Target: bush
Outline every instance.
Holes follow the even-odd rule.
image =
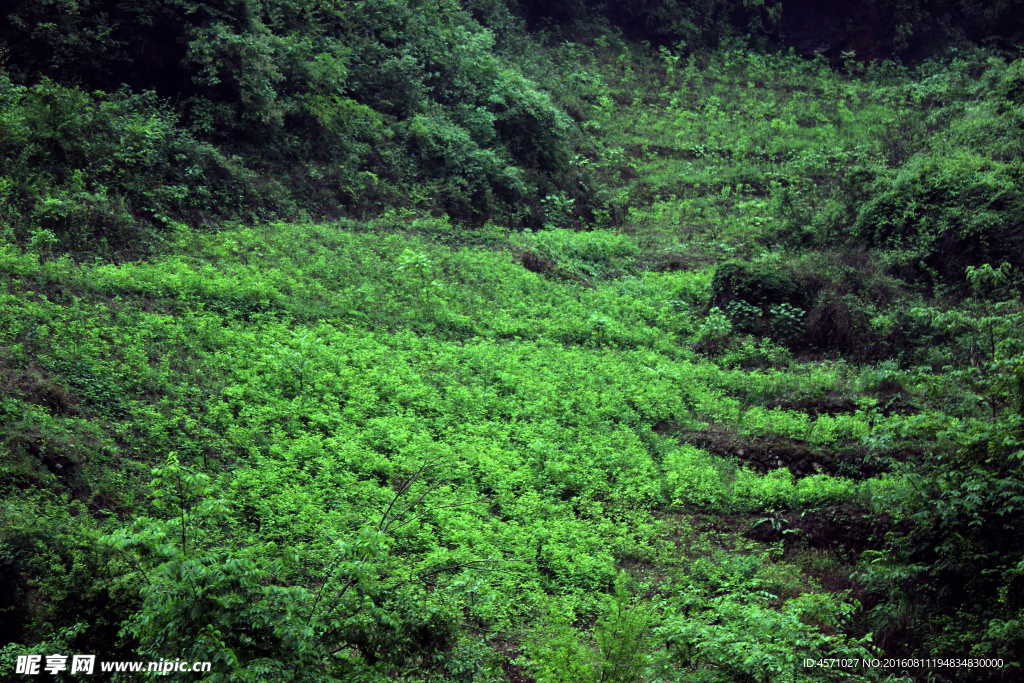
[[[616,579],[614,596],[607,596],[602,609],[603,615],[596,623],[593,633],[595,649],[582,644],[576,632],[564,618],[556,618],[537,631],[529,646],[532,667],[539,683],[637,683],[647,679],[644,675],[650,656],[650,643],[657,616],[650,604],[636,599],[627,589],[628,577],[623,571]]]
[[[494,150],[481,148],[472,138],[469,132],[440,115],[428,116],[417,115],[408,124],[408,141],[411,156],[419,158],[421,167],[427,175],[444,181],[444,204],[451,214],[457,215],[476,210],[485,211],[494,205],[493,191],[498,190],[500,197],[509,202],[522,197],[525,191],[521,181],[507,166]]]
[[[50,640],[59,632],[69,631],[67,641],[62,644],[72,650],[101,653],[101,657],[126,658],[125,643],[115,645],[117,625],[138,606],[137,582],[107,575],[103,582],[95,579],[106,570],[107,554],[94,541],[98,525],[79,500],[68,505],[67,500],[44,494],[0,508],[0,568],[7,578],[0,600],[6,615],[0,634],[6,642],[17,643],[21,646],[46,646],[39,636]]]
[[[340,209],[359,214],[384,202],[425,204],[473,221],[502,213],[523,214],[523,201],[539,187],[559,189],[568,170],[566,140],[572,121],[531,80],[497,60],[493,37],[453,0],[426,9],[396,0],[363,0],[344,4],[280,2],[269,5],[247,0],[227,11],[217,0],[142,3],[102,0],[79,7],[73,15],[57,16],[49,2],[21,0],[10,11],[11,21],[0,33],[12,55],[2,97],[5,108],[28,107],[27,117],[16,111],[6,117],[8,125],[26,124],[28,135],[9,134],[9,165],[18,166],[17,155],[27,149],[34,157],[52,152],[51,137],[66,152],[83,145],[95,163],[68,167],[82,171],[82,187],[56,194],[50,210],[62,223],[80,226],[78,241],[141,241],[139,218],[165,223],[168,217],[190,222],[209,205],[226,214],[243,204],[246,215],[296,216],[299,205],[311,215],[337,215]],[[128,83],[109,112],[73,83],[112,90]],[[126,193],[105,169],[107,159],[115,160],[118,173],[146,188]],[[35,102],[46,94],[50,120]],[[12,83],[40,83],[27,92]],[[32,30],[36,26],[60,26],[60,30]],[[128,149],[118,149],[119,140],[127,136]],[[264,178],[243,170],[243,161]],[[173,108],[159,102],[173,98]]]
[[[45,80],[30,88],[13,84],[7,74],[0,70],[0,209],[19,240],[29,241],[30,235],[49,233],[47,249],[149,252],[170,230],[173,216],[198,224],[252,217],[262,207],[285,211],[284,205],[256,194],[251,174],[178,126],[178,117],[152,93],[89,94]]]
[[[857,497],[857,485],[847,480],[826,475],[814,475],[796,480],[788,469],[780,468],[763,475],[741,466],[735,462],[718,457],[689,445],[684,445],[665,456],[663,464],[665,470],[664,496],[676,506],[724,512],[744,512],[809,507],[846,502]]]
[[[738,345],[722,354],[718,361],[721,366],[745,369],[760,368],[787,368],[793,360],[793,354],[787,349],[772,343],[768,340],[763,340],[759,343],[749,336],[742,339]]]
[[[774,31],[781,15],[781,3],[763,0],[750,1],[728,0],[700,0],[696,2],[684,2],[680,0],[628,0],[624,2],[610,2],[599,0],[557,0],[553,2],[542,2],[538,0],[518,0],[531,22],[546,18],[563,24],[601,15],[622,28],[630,36],[663,44],[681,42],[692,49],[712,49],[731,37],[746,35],[760,36]]]
[[[800,282],[792,272],[772,265],[733,261],[720,265],[716,271],[711,285],[712,293],[711,304],[724,310],[729,317],[735,330],[739,332],[770,336],[777,341],[790,345],[797,345],[803,337],[803,318],[806,314],[806,294]]]
[[[1024,265],[1024,215],[1022,211],[1022,168],[1019,163],[1002,163],[971,152],[955,156],[929,156],[909,164],[895,176],[884,176],[875,182],[872,198],[861,207],[853,228],[854,235],[871,245],[890,250],[890,267],[910,279],[933,286],[941,282],[962,290],[965,268],[988,262]]]
[[[709,676],[698,680],[719,681],[760,680],[765,681],[806,681],[821,680],[864,681],[878,680],[878,675],[870,668],[855,672],[826,668],[803,668],[804,659],[834,658],[869,659],[876,655],[870,644],[871,636],[857,640],[833,633],[851,620],[859,605],[845,600],[846,596],[808,593],[786,600],[780,609],[773,609],[769,602],[778,598],[763,590],[757,582],[748,580],[724,595],[710,596],[697,587],[689,587],[669,602],[669,612],[661,631],[674,660],[683,666],[697,665],[712,668]]]
[[[606,230],[595,230],[587,232],[577,232],[567,229],[551,229],[534,233],[528,230],[514,238],[515,243],[530,249],[538,256],[557,265],[561,269],[591,277],[607,277],[619,274],[639,252],[636,242],[628,235]]]

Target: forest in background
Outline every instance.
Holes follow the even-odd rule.
[[[15,0],[0,23],[0,536],[0,680],[26,680],[14,670],[18,656],[93,653],[101,661],[212,661],[212,674],[173,674],[186,680],[576,683],[1021,680],[1024,675],[1024,84],[1024,3],[915,0],[843,4],[762,0],[521,0]],[[139,675],[97,672],[96,680],[135,681]]]

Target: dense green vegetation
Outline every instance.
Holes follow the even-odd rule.
[[[809,59],[784,48],[787,3],[565,2],[137,2],[23,0],[0,29],[0,508],[0,679],[13,680],[18,655],[95,653],[101,661],[211,660],[216,681],[496,681],[551,683],[1018,680],[1024,660],[1024,63],[1012,49],[1018,3],[896,2],[874,16],[891,59]],[[805,666],[806,660],[856,660],[857,665]],[[98,680],[138,679],[99,671]]]

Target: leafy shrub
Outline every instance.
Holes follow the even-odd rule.
[[[711,285],[712,301],[714,305],[722,306],[734,301],[741,301],[759,308],[770,305],[802,303],[803,292],[797,279],[789,272],[767,264],[754,264],[736,261],[731,261],[717,267]]]
[[[931,411],[913,416],[893,415],[880,421],[864,441],[874,448],[889,448],[906,440],[931,442],[932,456],[917,463],[892,462],[894,470],[904,485],[871,487],[871,505],[907,523],[905,529],[891,537],[861,578],[879,603],[869,616],[873,624],[888,635],[906,629],[919,634],[923,646],[939,653],[967,645],[978,657],[1000,657],[1020,663],[1024,650],[1014,623],[1024,606],[1014,585],[1019,581],[1021,563],[1024,559],[1021,518],[1024,507],[1024,452],[1021,431],[1024,408],[1024,313],[1018,298],[1000,302],[976,302],[974,306],[946,311],[919,308],[913,313],[944,332],[957,334],[972,351],[972,364],[933,373],[925,367],[915,379],[934,395],[950,395],[984,409],[966,418]],[[969,271],[968,286],[976,292],[1005,278],[1009,269],[986,266]],[[910,373],[879,367],[881,381],[906,381]],[[939,584],[922,584],[919,577],[927,571],[944,577]],[[931,630],[934,623],[944,623],[941,633]]]
[[[119,576],[103,583],[94,579],[106,562],[103,549],[94,542],[98,525],[78,500],[68,506],[67,501],[43,495],[34,495],[17,505],[0,507],[0,567],[9,578],[2,598],[8,617],[0,631],[9,642],[25,646],[48,646],[45,641],[61,639],[73,649],[111,654],[128,655],[121,647],[115,646],[116,625],[138,606],[137,584]],[[31,642],[41,634],[50,635],[41,643]],[[33,636],[26,642],[26,634]]]
[[[905,164],[918,152],[925,148],[928,137],[927,125],[918,112],[907,112],[885,126],[876,136],[880,149],[890,168],[897,168]]]
[[[1000,68],[988,70],[984,78],[987,88],[992,94],[1005,101],[1004,108],[1007,104],[1024,105],[1024,60],[1018,59],[1004,67],[999,61],[995,60]]]
[[[759,342],[750,337],[745,337],[736,345],[721,354],[717,362],[724,367],[732,367],[744,369],[761,368],[787,368],[793,360],[793,354],[786,348],[773,343],[768,339],[764,339]]]
[[[513,158],[522,164],[552,172],[564,170],[568,160],[568,152],[564,138],[572,123],[567,115],[555,106],[547,94],[537,89],[535,85],[515,72],[510,70],[501,72],[488,96],[489,107],[494,113],[495,130],[507,147]]]
[[[900,370],[898,361],[891,359],[880,362],[877,366],[869,366],[862,371],[858,380],[858,385],[862,391],[886,393],[898,392],[903,389],[907,374]]]
[[[749,333],[764,330],[761,319],[764,315],[764,311],[759,307],[742,300],[731,300],[725,308],[725,313],[735,328],[740,331]]]
[[[793,345],[798,343],[804,332],[804,326],[803,319],[807,312],[785,302],[769,307],[771,337],[785,344]]]
[[[172,215],[197,224],[251,217],[262,207],[283,211],[286,206],[256,194],[252,175],[178,126],[178,117],[151,92],[136,95],[123,90],[113,95],[89,94],[45,80],[30,88],[13,84],[7,74],[0,70],[0,177],[5,177],[3,202],[16,238],[39,243],[41,234],[51,234],[49,250],[70,250],[151,251],[172,229]]]
[[[535,232],[528,230],[513,238],[513,242],[531,249],[542,257],[555,263],[562,268],[591,277],[606,277],[620,273],[640,251],[631,236],[609,230],[596,230],[581,232],[559,228]]]
[[[172,452],[164,467],[154,469],[151,484],[155,506],[166,519],[137,518],[133,527],[120,529],[98,539],[127,559],[127,571],[142,574],[144,603],[124,625],[122,633],[138,639],[140,656],[154,660],[183,655],[192,661],[212,661],[216,679],[232,681],[279,679],[287,668],[300,670],[297,681],[329,681],[348,676],[370,677],[383,656],[389,665],[409,665],[426,657],[441,659],[451,648],[451,623],[423,592],[401,580],[385,588],[390,573],[385,567],[391,539],[387,530],[406,513],[393,504],[414,485],[417,475],[406,480],[376,526],[365,525],[347,541],[339,541],[324,570],[319,590],[281,585],[283,577],[299,558],[292,552],[281,553],[273,542],[254,544],[238,550],[221,545],[213,527],[231,520],[226,501],[212,497],[209,477],[180,465]],[[330,658],[342,649],[345,656]]]
[[[684,666],[695,664],[711,667],[707,681],[761,680],[770,681],[808,680],[865,681],[879,678],[872,669],[842,670],[827,668],[804,668],[803,659],[833,658],[870,659],[875,656],[870,637],[855,639],[832,633],[850,621],[859,606],[838,596],[808,592],[785,600],[780,609],[773,609],[770,603],[779,597],[762,590],[757,581],[747,580],[723,595],[710,595],[698,586],[689,587],[669,602],[669,609],[660,632],[675,661]]]
[[[730,479],[735,477],[735,465],[717,459],[708,453],[691,446],[681,446],[665,456],[662,463],[665,474],[665,497],[673,503],[708,509],[729,509],[732,504],[728,486]]]
[[[530,642],[529,655],[538,683],[638,683],[642,681],[649,661],[653,629],[658,618],[651,605],[635,598],[628,592],[628,576],[623,572],[616,578],[614,594],[606,599],[602,609],[602,615],[593,628],[593,647],[581,643],[575,630],[562,618],[554,617],[548,625],[537,630]]]
[[[805,290],[792,272],[769,264],[732,261],[721,265],[717,269],[711,284],[711,303],[725,310],[737,331],[770,336],[777,341],[792,345],[799,343],[803,335],[803,318],[806,313]]]
[[[624,2],[608,2],[604,0],[558,0],[554,2],[541,2],[537,0],[518,0],[528,17],[535,21],[545,17],[560,22],[574,22],[596,14],[602,15],[635,38],[651,40],[660,44],[681,42],[692,49],[713,49],[728,38],[745,35],[761,35],[772,31],[780,17],[781,4],[763,0],[744,3],[733,0],[701,0],[697,2],[638,0],[628,0]]]
[[[494,53],[494,39],[451,0],[427,12],[394,0],[367,0],[338,11],[351,36],[346,94],[354,101],[401,123],[396,130],[408,132],[377,141],[378,151],[367,150],[367,157],[380,165],[379,173],[402,183],[410,180],[403,156],[417,164],[425,176],[456,181],[442,185],[448,207],[458,204],[457,198],[464,194],[472,215],[483,215],[522,200],[527,192],[523,176],[543,171],[550,182],[566,170],[566,137],[572,122],[536,85],[514,69],[503,67]],[[408,156],[398,148],[404,142]]]
[[[894,177],[886,176],[875,182],[872,198],[861,207],[853,228],[854,234],[871,245],[890,250],[891,267],[918,281],[934,285],[940,282],[961,290],[965,268],[988,262],[1024,265],[1024,217],[1021,213],[1021,167],[966,152],[957,156],[928,156],[907,165]]]
[[[788,469],[780,468],[763,475],[735,463],[687,445],[667,453],[663,460],[665,497],[677,506],[726,512],[744,512],[809,507],[846,502],[858,496],[857,484],[848,480],[822,475],[814,475],[796,480]]]
[[[492,191],[507,202],[521,198],[525,192],[521,179],[508,167],[494,150],[481,148],[472,138],[469,132],[439,114],[414,116],[408,123],[408,140],[412,157],[419,158],[421,166],[428,176],[442,179],[445,190],[444,205],[453,216],[466,215],[467,208],[471,214],[473,209],[484,211],[494,206]]]
[[[696,333],[697,346],[713,355],[717,354],[725,345],[733,331],[733,327],[729,317],[716,307],[712,307],[702,322]]]
[[[542,178],[546,193],[557,190],[567,170],[567,137],[573,122],[533,82],[495,58],[494,38],[452,0],[427,10],[394,0],[362,0],[346,4],[281,2],[270,5],[248,0],[229,12],[216,0],[140,4],[114,0],[86,4],[72,16],[58,16],[47,2],[21,0],[11,10],[12,21],[0,33],[16,55],[4,82],[27,83],[41,80],[45,91],[57,92],[47,77],[63,82],[51,114],[71,122],[61,143],[68,150],[74,140],[95,151],[106,144],[118,178],[126,173],[148,189],[145,201],[121,190],[106,168],[78,165],[85,187],[54,195],[50,213],[67,224],[103,220],[108,224],[83,233],[83,239],[137,229],[131,218],[140,214],[159,223],[170,217],[194,223],[227,216],[200,217],[211,206],[233,218],[251,218],[258,212],[284,217],[296,215],[298,204],[311,215],[337,215],[340,209],[359,213],[388,199],[400,204],[420,203],[445,210],[462,219],[481,219],[501,212],[523,215],[532,209],[521,204],[538,186],[527,181]],[[125,82],[136,91],[157,92],[138,101],[150,109],[136,112],[109,111],[107,118],[90,125],[90,97],[70,86],[79,82],[113,91]],[[103,129],[108,122],[127,135],[128,150],[117,149],[118,131]],[[60,32],[33,32],[34,25],[61,26]],[[144,98],[125,87],[120,100]],[[7,93],[0,99],[15,107],[19,98]],[[196,141],[217,144],[225,158]],[[227,193],[233,176],[244,177]],[[173,97],[174,107],[156,103]],[[28,208],[8,201],[17,212]]]
[[[676,282],[671,291],[670,301],[677,309],[697,309],[705,305],[710,294],[710,283],[713,278],[713,274],[706,271],[682,271],[675,273],[669,273],[662,276],[670,282]]]

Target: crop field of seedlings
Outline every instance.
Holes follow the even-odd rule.
[[[71,657],[95,655],[94,681],[149,681],[148,662],[208,662],[207,671],[173,670],[178,680],[244,683],[718,683],[1018,681],[1024,679],[1024,73],[1019,3],[902,0],[884,11],[886,49],[868,58],[851,48],[815,55],[787,46],[785,26],[807,8],[769,2],[414,0],[213,0],[56,2],[16,0],[0,39],[0,681],[83,680]]]

